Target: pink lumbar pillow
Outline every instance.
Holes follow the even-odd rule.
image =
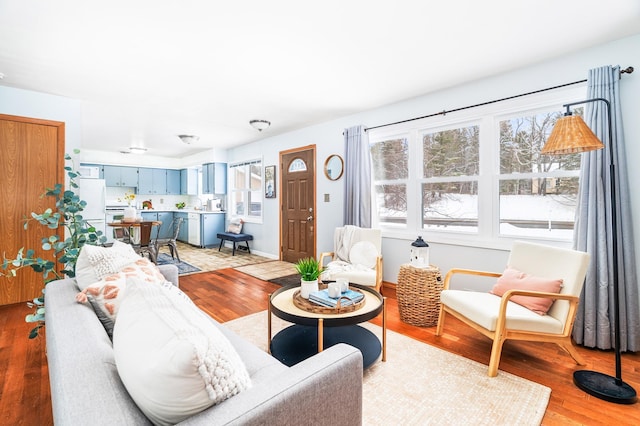
[[[551,279],[533,276],[527,274],[512,268],[507,268],[502,275],[497,281],[490,293],[494,294],[500,297],[510,289],[521,290],[536,291],[554,293],[559,293],[563,284],[563,279]],[[552,305],[554,301],[553,299],[537,297],[523,296],[516,295],[510,298],[510,300],[523,306],[541,315],[545,315]]]

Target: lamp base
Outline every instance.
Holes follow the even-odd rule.
[[[587,393],[601,399],[610,402],[621,404],[634,404],[637,400],[637,396],[636,392],[631,386],[624,382],[616,383],[616,378],[599,372],[584,370],[579,371],[575,371],[573,375],[576,386]]]

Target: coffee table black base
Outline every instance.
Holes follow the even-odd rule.
[[[279,332],[272,338],[271,347],[271,355],[287,366],[294,365],[318,353],[317,336],[317,326],[293,325]],[[337,327],[324,327],[323,331],[324,339],[324,349],[339,343],[346,343],[359,349],[363,355],[363,365],[365,369],[375,362],[381,354],[381,343],[377,336],[370,331],[357,325]]]

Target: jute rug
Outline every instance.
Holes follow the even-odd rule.
[[[296,273],[295,265],[291,263],[282,261],[268,261],[266,262],[236,267],[234,269],[262,280],[267,281],[277,278],[291,275]]]
[[[220,252],[217,247],[204,249],[195,247],[178,242],[178,250],[181,260],[185,261],[203,271],[212,271],[227,268],[232,268],[245,265],[261,263],[272,260],[268,258],[244,252],[238,253],[237,251],[235,256],[233,256],[230,249],[223,248]],[[167,253],[168,249],[163,246],[162,251]]]
[[[378,361],[364,371],[363,386],[363,425],[539,425],[544,415],[551,391],[549,388],[502,371],[494,378],[487,377],[487,366],[387,330],[387,362]],[[261,312],[225,323],[229,328],[265,351],[267,344],[267,312]],[[273,316],[274,334],[290,324]],[[368,322],[362,324],[381,338],[381,328]]]

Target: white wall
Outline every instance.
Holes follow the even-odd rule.
[[[0,114],[2,114],[57,121],[65,123],[65,152],[71,155],[74,149],[79,149],[81,145],[81,102],[73,99],[3,86],[0,86]]]
[[[605,65],[635,66],[638,70],[634,74],[622,76],[621,93],[630,182],[640,182],[640,168],[633,166],[640,161],[640,122],[637,118],[640,105],[640,35],[585,50],[534,66],[447,89],[398,103],[263,140],[227,151],[230,162],[262,156],[265,165],[277,164],[279,151],[315,143],[317,150],[317,210],[316,220],[318,236],[317,253],[331,250],[333,228],[342,225],[344,178],[334,182],[327,180],[322,170],[325,159],[331,154],[344,154],[343,129],[355,125],[374,126],[461,107],[586,79],[589,69]],[[499,271],[505,268],[508,253],[505,249],[483,248],[437,243],[430,243],[431,263],[438,265],[444,273],[454,266]],[[278,199],[265,200],[264,224],[246,224],[246,230],[254,235],[256,250],[277,255],[279,238]],[[385,236],[383,243],[384,269],[384,281],[396,282],[400,265],[407,261],[410,243],[417,235]],[[640,191],[631,193],[632,214],[634,218],[640,217]],[[640,224],[634,231],[636,245],[640,247]],[[330,203],[323,203],[324,193],[330,193]],[[636,252],[636,265],[640,257],[640,248]],[[281,173],[278,166],[278,180]],[[428,241],[428,235],[421,234]]]

